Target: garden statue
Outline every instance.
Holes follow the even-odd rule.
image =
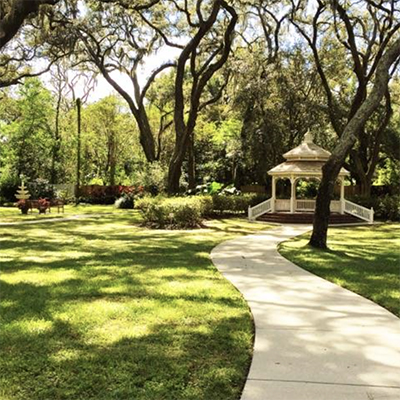
[[[17,205],[20,210],[21,210],[22,214],[27,214],[29,209],[29,204],[28,200],[31,196],[29,192],[25,186],[23,179],[20,187],[19,185],[19,190],[18,188],[17,193],[15,196],[18,200]]]

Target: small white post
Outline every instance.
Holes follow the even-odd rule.
[[[344,214],[345,206],[345,200],[344,196],[345,192],[344,179],[343,177],[340,182],[341,182],[340,191],[340,214]]]
[[[271,212],[274,213],[276,208],[276,180],[274,175],[272,178],[272,185],[271,202]]]
[[[369,223],[372,224],[373,224],[374,218],[374,210],[371,206],[370,215]]]
[[[251,221],[252,219],[252,210],[250,206],[248,208],[248,220]]]
[[[294,213],[295,211],[295,201],[296,197],[295,193],[296,185],[295,187],[296,179],[292,177],[290,178],[291,184],[291,190],[290,207],[290,213]]]

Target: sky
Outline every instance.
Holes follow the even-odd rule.
[[[171,61],[179,55],[180,50],[175,48],[164,46],[157,53],[147,57],[144,63],[140,68],[138,72],[140,86],[143,87],[151,73],[158,67],[167,61]],[[97,78],[97,82],[94,89],[90,94],[88,101],[90,103],[96,102],[100,99],[112,94],[118,94],[100,73]],[[114,80],[130,94],[133,96],[133,87],[130,78],[126,75],[115,71],[110,75]],[[76,96],[81,98],[85,90],[84,81],[83,79],[77,82],[76,91]],[[47,88],[50,88],[51,74],[46,72],[41,78]],[[70,80],[74,77],[73,71],[70,76]]]

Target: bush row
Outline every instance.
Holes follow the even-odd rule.
[[[240,213],[245,213],[249,205],[252,206],[264,200],[266,196],[261,196],[258,194],[247,194],[245,195],[231,195],[198,196],[175,198],[169,198],[157,197],[153,198],[147,197],[137,200],[135,206],[141,211],[145,224],[161,228],[168,226],[176,228],[192,228],[200,226],[203,219],[217,215]]]

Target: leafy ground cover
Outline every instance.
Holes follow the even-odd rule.
[[[307,245],[310,233],[305,234],[283,243],[279,246],[279,251],[282,255],[301,267],[317,275],[370,299],[400,317],[400,275],[399,271],[400,265],[400,224],[384,224],[376,226],[350,227],[344,228],[330,228],[328,238],[329,251],[323,251],[315,249]]]
[[[140,219],[138,212],[105,214],[101,217],[37,225],[18,225],[0,227],[0,266],[1,272],[0,295],[0,398],[6,400],[90,399],[103,400],[201,399],[210,400],[238,399],[251,360],[253,328],[250,312],[242,297],[218,272],[210,261],[209,252],[217,243],[241,234],[248,234],[267,227],[240,219],[209,221],[208,228],[188,231],[162,231],[144,229],[137,224]]]
[[[97,214],[110,214],[108,213],[117,214],[126,214],[130,211],[117,209],[115,207],[107,205],[97,205],[82,204],[78,205],[66,205],[64,208],[64,213],[57,213],[57,207],[53,207],[51,213],[39,214],[38,210],[34,210],[32,214],[30,211],[28,215],[22,215],[20,210],[16,207],[0,207],[0,223],[18,222],[23,221],[38,220],[52,218],[58,218],[69,217],[74,215]]]

